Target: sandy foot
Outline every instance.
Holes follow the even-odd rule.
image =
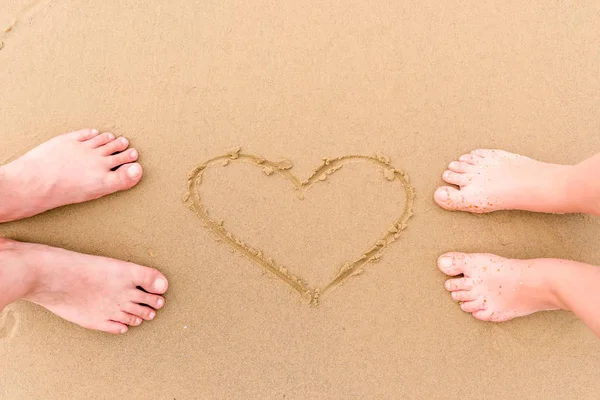
[[[561,264],[566,261],[550,259],[522,260],[508,259],[490,254],[447,253],[441,256],[438,261],[438,268],[447,275],[452,276],[463,274],[463,277],[446,280],[445,287],[450,292],[453,300],[461,303],[462,310],[470,313],[479,320],[500,322],[527,315],[540,311],[564,308],[555,293],[555,284],[563,272],[569,273]]]
[[[0,303],[0,310],[7,304],[17,299],[22,298],[40,305],[59,316],[83,327],[113,333],[125,333],[128,329],[127,325],[134,326],[140,325],[143,320],[152,320],[156,315],[155,309],[160,309],[166,301],[159,295],[167,292],[168,280],[157,270],[130,263],[107,258],[87,255],[42,245],[18,242],[0,238],[0,263],[2,267],[3,281],[0,286],[3,290],[0,302],[7,295],[6,304]]]
[[[142,168],[136,161],[139,155],[135,149],[128,149],[129,143],[125,137],[117,138],[111,133],[101,133],[92,129],[85,129],[56,137],[42,144],[11,163],[0,167],[0,191],[3,200],[0,209],[0,223],[31,216],[56,207],[95,199],[114,192],[128,189],[138,183],[142,175]]]
[[[542,212],[560,213],[573,211],[568,198],[568,176],[573,167],[540,162],[527,157],[500,150],[485,150],[479,149],[461,156],[458,161],[451,162],[442,177],[446,182],[459,186],[460,190],[449,186],[437,188],[434,197],[436,203],[447,210],[457,210],[478,213],[484,213],[499,210],[524,210]]]

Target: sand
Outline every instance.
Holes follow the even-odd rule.
[[[12,304],[0,316],[0,398],[5,399],[447,399],[451,398],[596,399],[599,392],[600,342],[571,313],[550,311],[502,324],[481,323],[461,311],[443,288],[444,275],[435,268],[436,257],[446,251],[490,252],[511,258],[560,257],[600,265],[600,219],[588,216],[500,212],[484,216],[446,212],[433,203],[432,195],[448,162],[474,148],[501,148],[550,162],[574,163],[600,150],[600,6],[597,2],[529,4],[514,1],[402,2],[190,1],[156,2],[89,0],[80,2],[15,0],[0,3],[0,163],[8,161],[57,134],[84,127],[94,127],[127,136],[140,152],[146,175],[133,190],[0,226],[0,235],[123,259],[158,268],[171,280],[166,305],[155,320],[118,337],[79,328],[26,301]],[[320,180],[330,168],[321,169],[306,188],[294,189],[328,158],[385,155],[395,172],[369,162],[351,162]],[[227,155],[205,171],[186,202],[189,172],[220,155]],[[413,216],[399,229],[408,200],[403,172],[414,191]],[[264,166],[242,161],[242,154],[264,157]],[[253,259],[227,233],[262,255]],[[195,198],[201,198],[210,220],[197,214]],[[377,263],[352,264],[365,253],[377,258]],[[303,292],[289,282],[305,282]]]

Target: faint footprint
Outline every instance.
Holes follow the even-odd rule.
[[[18,324],[18,318],[15,312],[11,310],[5,310],[0,313],[0,340],[12,338],[15,332],[16,332],[16,328]]]

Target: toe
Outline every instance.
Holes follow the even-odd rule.
[[[110,168],[118,167],[118,166],[136,161],[138,157],[138,153],[136,149],[129,149],[129,150],[107,157]]]
[[[136,315],[128,313],[129,312],[119,311],[112,319],[112,321],[132,326],[137,326],[141,324],[142,322],[142,318]]]
[[[434,195],[434,199],[437,204],[443,208],[447,210],[465,210],[465,201],[463,196],[461,192],[455,188],[446,186],[437,189]]]
[[[90,139],[98,135],[99,131],[95,129],[84,129],[76,131],[66,134],[69,136],[79,141],[85,141]]]
[[[471,152],[472,155],[477,156],[481,158],[489,157],[495,155],[497,151],[496,150],[488,149],[476,149]]]
[[[147,292],[151,293],[162,294],[166,292],[168,287],[168,282],[166,278],[158,271],[154,269],[145,267],[141,267],[136,273],[134,277],[134,284],[143,288]]]
[[[494,314],[491,310],[487,309],[481,309],[476,311],[475,311],[471,314],[477,319],[483,321],[491,321]]]
[[[465,290],[460,290],[458,291],[453,291],[451,294],[451,298],[456,302],[464,302],[476,300],[477,296],[476,294],[471,291]]]
[[[111,133],[104,133],[97,135],[88,140],[84,141],[85,144],[92,148],[97,148],[106,144],[114,140],[115,139],[115,135]]]
[[[471,154],[465,154],[459,157],[459,161],[467,163],[473,165],[477,165],[481,159],[481,157]]]
[[[464,253],[446,253],[439,257],[438,262],[438,268],[445,274],[449,276],[455,276],[464,273],[466,268],[466,264],[465,260],[466,256]]]
[[[132,300],[134,303],[143,304],[147,305],[156,309],[159,309],[164,306],[165,300],[160,296],[144,292],[140,290],[136,290],[133,296]]]
[[[141,165],[138,163],[129,164],[123,165],[115,171],[111,171],[107,176],[106,183],[113,192],[121,190],[126,190],[136,185],[141,179],[143,171]]]
[[[485,299],[479,298],[476,299],[471,301],[467,301],[461,304],[461,309],[466,312],[472,313],[480,310],[484,310],[486,308],[486,304],[484,300]]]
[[[128,327],[124,324],[119,322],[113,321],[105,321],[95,329],[114,334],[123,334],[127,332],[128,331]]]
[[[471,278],[458,278],[454,279],[450,279],[445,282],[445,288],[449,291],[455,291],[468,290],[472,289],[474,285],[473,283],[473,279]]]
[[[138,319],[141,318],[148,321],[154,319],[156,315],[156,311],[149,307],[143,306],[139,304],[130,303],[123,307],[125,312],[132,315],[136,316]]]
[[[448,168],[450,171],[459,173],[463,173],[472,171],[473,167],[474,166],[466,162],[458,161],[452,161],[454,162],[449,163]]]
[[[124,151],[129,146],[129,142],[125,137],[120,137],[98,148],[97,151],[99,151],[101,155],[105,156],[109,156],[114,154],[120,152]]]
[[[445,182],[456,185],[461,186],[465,186],[468,182],[468,177],[467,175],[462,173],[458,173],[448,170],[447,170],[443,173],[442,177]]]

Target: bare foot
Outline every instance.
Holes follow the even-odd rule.
[[[443,175],[444,181],[459,186],[460,190],[447,186],[438,188],[434,195],[435,203],[448,210],[457,210],[478,213],[483,213],[500,210],[522,210],[555,213],[577,212],[569,194],[569,174],[574,167],[540,162],[527,157],[500,150],[485,150],[479,149],[459,157],[459,161],[452,161]]]
[[[135,149],[128,149],[129,143],[126,138],[116,138],[112,133],[101,133],[92,129],[85,129],[56,137],[40,145],[13,162],[0,167],[0,223],[31,216],[56,207],[95,199],[114,192],[128,189],[138,183],[142,175],[142,168],[136,161],[139,155]]]
[[[118,260],[82,254],[42,245],[17,242],[0,238],[0,267],[3,278],[0,282],[0,310],[7,304],[18,299],[23,298],[40,305],[59,316],[83,327],[113,333],[125,333],[128,329],[127,325],[134,326],[140,325],[143,320],[152,320],[156,315],[155,309],[160,309],[166,300],[159,295],[167,292],[168,280],[157,270]]]
[[[448,253],[441,256],[438,261],[438,266],[446,275],[453,276],[463,274],[463,277],[446,280],[445,287],[450,292],[453,300],[461,303],[462,310],[470,313],[479,320],[500,322],[527,315],[540,311],[565,308],[559,299],[556,290],[556,282],[567,269],[560,265],[568,261],[549,259],[525,260],[506,259],[492,254],[480,254]],[[571,273],[576,273],[576,268]]]

